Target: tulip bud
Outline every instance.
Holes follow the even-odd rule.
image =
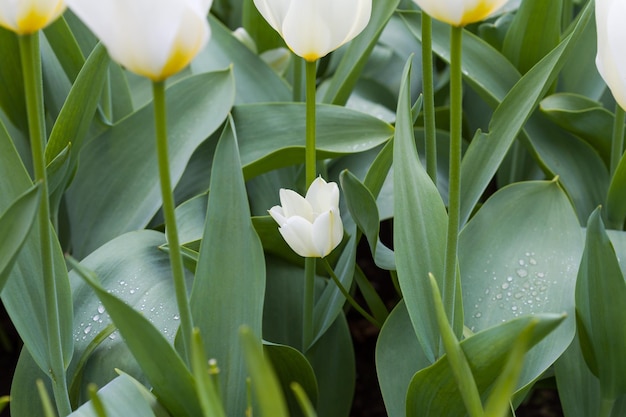
[[[62,14],[65,9],[65,4],[63,0],[0,0],[0,26],[4,27],[21,35],[30,34],[42,29],[55,20]]]
[[[624,109],[626,109],[626,62],[623,47],[626,41],[626,32],[624,24],[624,20],[626,17],[626,2],[623,0],[596,0],[595,7],[596,14],[597,46],[596,66],[600,74],[610,89],[617,103]]]
[[[305,257],[325,257],[341,242],[343,235],[343,226],[338,206],[339,200],[339,190],[337,184],[333,182],[327,183],[319,176],[310,186],[304,198],[294,191],[285,189],[280,189],[280,198],[281,206],[274,206],[268,212],[279,225],[279,231],[290,247],[299,255]]]
[[[154,81],[162,81],[186,67],[206,44],[210,35],[207,16],[213,0],[68,0],[67,4],[71,9],[100,40],[107,47],[110,57],[131,71],[149,78]]]
[[[312,62],[326,55],[356,37],[365,27],[369,21],[372,7],[371,0],[254,0],[254,4],[265,19],[283,38],[288,47],[297,55],[308,61]]]
[[[508,0],[413,0],[422,10],[435,19],[445,22],[453,26],[460,27],[483,20],[492,14],[505,4]]]

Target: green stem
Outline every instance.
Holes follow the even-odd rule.
[[[423,95],[424,117],[426,166],[427,173],[435,184],[437,183],[437,152],[436,133],[433,72],[432,43],[432,19],[427,13],[422,13],[422,61]]]
[[[313,319],[315,284],[315,272],[316,258],[305,258],[305,275],[303,309],[303,343],[302,352],[305,353],[309,349],[314,337],[313,332]]]
[[[443,295],[443,301],[448,319],[452,324],[454,321],[454,314],[456,279],[456,271],[458,248],[458,237],[460,217],[461,148],[462,108],[462,74],[461,70],[462,48],[462,27],[451,27],[450,91],[450,141],[449,184],[448,224],[444,271],[444,279],[442,291]]]
[[[365,311],[356,301],[349,293],[347,289],[344,287],[335,273],[331,266],[325,258],[322,258],[323,264],[326,270],[329,274],[331,278],[342,294],[353,308],[358,311],[361,315],[378,328],[382,327],[380,323],[372,316]]]
[[[166,233],[169,249],[169,255],[172,271],[177,303],[179,311],[182,329],[182,337],[186,363],[189,363],[191,356],[191,342],[193,323],[184,274],[184,269],[175,216],[175,204],[172,190],[168,151],[165,92],[165,82],[153,82],[154,110],[155,116],[156,142],[161,190],[163,202],[163,210],[166,228]]]
[[[315,179],[316,175],[316,132],[315,128],[316,120],[316,61],[310,62],[306,60],[306,134],[305,157],[305,178],[307,190]],[[305,258],[305,281],[303,311],[303,352],[307,351],[313,339],[313,318],[314,296],[315,272],[315,258]]]
[[[306,188],[315,180],[316,174],[316,61],[310,62],[306,60],[306,141],[305,158]]]
[[[610,168],[611,177],[613,175],[622,157],[624,146],[624,134],[625,112],[618,103],[616,104],[615,115],[614,119],[612,143],[611,151]]]
[[[23,71],[28,121],[35,180],[42,182],[42,197],[39,209],[38,220],[41,248],[41,264],[43,272],[43,281],[46,313],[47,317],[47,331],[49,362],[50,369],[47,370],[51,380],[58,413],[62,416],[69,415],[71,411],[63,355],[58,304],[52,250],[52,236],[50,226],[50,211],[45,156],[46,135],[45,130],[42,77],[39,51],[39,33],[19,36],[21,60]]]

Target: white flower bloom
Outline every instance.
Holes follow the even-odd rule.
[[[505,4],[508,0],[413,0],[422,10],[435,19],[439,20],[458,27],[483,20],[492,14]]]
[[[626,42],[626,25],[623,24],[626,17],[626,2],[623,0],[596,0],[595,6],[596,16],[597,40],[597,48],[596,65],[600,74],[610,89],[616,101],[622,108],[626,108],[626,56],[624,53],[624,45]]]
[[[291,50],[297,55],[308,61],[314,61],[326,55],[356,37],[366,26],[370,19],[372,4],[372,0],[254,0],[255,5],[261,14],[267,21],[283,38]]]
[[[305,257],[325,257],[341,242],[343,235],[343,227],[338,206],[339,202],[339,190],[337,184],[333,182],[327,183],[319,176],[310,186],[304,198],[294,191],[285,189],[280,189],[280,198],[281,206],[274,206],[268,212],[280,226],[279,231],[290,247],[299,255]]]
[[[185,68],[205,45],[210,37],[207,15],[213,0],[70,0],[66,2],[70,8],[104,44],[113,59],[131,71],[157,81],[161,81]]]
[[[42,29],[55,20],[62,14],[65,9],[65,4],[63,0],[0,0],[0,26],[22,35],[26,34],[30,34]]]

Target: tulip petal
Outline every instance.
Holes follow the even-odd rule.
[[[337,184],[333,182],[327,183],[320,176],[311,183],[305,198],[311,206],[315,215],[333,209],[338,209],[339,199],[339,190]]]
[[[112,58],[132,71],[156,81],[161,81],[186,66],[206,43],[209,36],[209,31],[206,15],[207,0],[136,0],[132,1],[122,0],[68,0],[68,4],[75,14],[91,29],[107,48]]]
[[[268,23],[283,37],[282,27],[282,23],[284,20],[292,0],[254,0],[254,4],[259,12]]]
[[[314,218],[314,214],[311,206],[307,200],[293,190],[284,189],[280,189],[280,199],[283,212],[285,217],[299,216],[310,222],[312,222]]]
[[[63,0],[0,0],[0,26],[4,27],[19,34],[30,34],[42,29],[55,20],[62,14],[65,9],[65,4]]]
[[[284,225],[279,228],[279,231],[289,246],[299,255],[305,257],[320,257],[322,256],[313,241],[312,232],[312,224],[303,218],[297,216],[295,217],[290,217]]]
[[[615,99],[622,108],[626,108],[626,57],[623,52],[623,46],[626,41],[626,26],[624,25],[623,18],[626,14],[626,4],[622,1],[614,1],[607,6],[605,1],[598,1],[596,4],[596,17],[598,28],[598,53],[596,61],[598,69],[603,78],[609,87]],[[601,19],[607,19],[602,22]]]
[[[284,214],[284,212],[281,206],[273,206],[268,212],[270,215],[276,222],[279,226],[281,226],[287,222],[287,218]]]
[[[309,0],[292,0],[289,8],[282,25],[282,32],[285,42],[294,53],[308,61],[314,61],[324,56],[333,49],[331,46],[331,38],[332,28],[328,26],[327,21],[319,10],[319,6],[316,2]]]
[[[334,211],[328,211],[318,216],[312,226],[312,239],[316,249],[320,257],[324,257],[327,255],[340,243],[343,236],[343,228],[340,216]],[[340,235],[336,232],[340,229]]]
[[[413,0],[424,11],[435,19],[442,21],[454,26],[462,26],[483,20],[488,17],[505,4],[507,0]]]

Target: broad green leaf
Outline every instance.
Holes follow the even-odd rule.
[[[80,259],[102,244],[124,232],[144,227],[159,209],[161,200],[156,160],[156,153],[152,105],[147,105],[118,123],[85,145],[81,153],[81,163],[71,188],[66,195],[69,219],[71,224],[74,255]],[[231,71],[222,72],[203,74],[187,78],[170,86],[166,93],[168,117],[171,177],[174,184],[180,179],[191,154],[223,121],[232,104],[234,91]]]
[[[522,2],[507,32],[503,46],[503,53],[516,67],[523,75],[527,72],[559,43],[560,37],[560,31],[561,15],[563,7],[563,0],[554,0],[546,3],[542,0],[529,0]]]
[[[41,259],[40,241],[38,228],[32,228],[15,262],[1,295],[3,303],[24,344],[40,367],[46,371],[50,369],[47,330],[49,320],[45,307],[41,263],[33,260]],[[0,211],[6,210],[10,204],[32,187],[32,182],[21,161],[4,127],[0,125],[0,196]],[[58,305],[62,355],[66,365],[70,361],[72,353],[72,301],[66,266],[61,249],[52,230],[52,252],[56,282],[57,301]]]
[[[196,73],[222,70],[231,65],[235,80],[236,96],[236,104],[262,102],[288,101],[291,97],[291,92],[286,82],[277,75],[262,59],[251,51],[233,35],[231,31],[215,18],[210,15],[209,20],[212,32],[211,39],[207,47],[200,52],[191,65],[192,72]]]
[[[239,331],[241,342],[245,356],[247,366],[256,400],[259,405],[259,409],[246,414],[251,415],[259,415],[263,417],[288,417],[289,415],[283,393],[280,387],[280,384],[267,358],[263,356],[263,351],[260,346],[260,340],[254,335],[249,327],[243,326]]]
[[[324,95],[323,102],[342,105],[346,103],[350,94],[356,83],[362,70],[365,66],[370,54],[387,23],[400,3],[400,0],[374,0],[372,3],[372,11],[370,20],[368,25],[358,37],[351,41],[350,45],[344,55]]]
[[[207,340],[206,349],[207,357],[216,359],[223,371],[220,376],[221,388],[224,398],[225,408],[228,415],[244,415],[246,402],[246,371],[243,352],[239,339],[238,329],[244,325],[257,335],[261,333],[263,298],[265,287],[265,266],[262,245],[250,219],[250,214],[237,143],[237,135],[230,117],[216,149],[211,178],[211,191],[208,202],[207,219],[201,244],[195,278],[190,297],[191,310],[195,326],[199,327],[203,340]]]
[[[422,166],[416,151],[410,112],[411,106],[408,81],[410,72],[410,63],[407,63],[403,77],[403,83],[398,104],[396,131],[394,142],[394,245],[396,266],[400,285],[414,330],[427,357],[433,363],[440,352],[440,336],[435,318],[431,313],[434,309],[430,289],[429,272],[439,278],[438,285],[442,285],[447,223],[447,216],[445,207],[437,189]],[[454,301],[445,299],[445,304]]]
[[[154,417],[155,415],[146,397],[152,395],[145,388],[142,390],[136,385],[139,384],[126,374],[122,374],[100,389],[97,394],[104,407],[107,417]],[[71,414],[70,417],[99,417],[94,410],[92,402],[87,402]]]
[[[11,123],[24,132],[28,131],[25,96],[24,91],[24,84],[21,65],[20,50],[16,34],[4,28],[0,28],[0,48],[3,58],[0,68],[0,105],[7,116]]]
[[[39,183],[28,190],[9,206],[4,212],[0,213],[0,235],[2,238],[0,241],[0,293],[9,276],[12,268],[17,256],[25,242],[31,229],[37,215],[41,194],[41,187]]]
[[[413,377],[416,372],[432,364],[425,354],[416,337],[403,299],[393,310],[381,330],[376,347],[376,365],[379,382],[388,417],[406,417],[407,390]]]
[[[85,56],[82,52],[76,38],[74,36],[68,23],[63,16],[44,29],[44,33],[47,39],[59,60],[61,65],[71,82],[75,81],[85,62]]]
[[[371,252],[377,265],[381,268],[391,270],[395,269],[394,253],[380,241],[379,232],[380,219],[375,199],[371,192],[352,174],[348,171],[343,171],[340,177],[341,184],[348,207],[353,218],[359,228],[365,235],[369,244]]]
[[[545,340],[528,354],[525,367],[518,386],[524,386],[539,376],[560,356],[570,343],[575,332],[574,311],[574,286],[578,264],[582,251],[582,233],[575,214],[568,199],[556,181],[548,181],[519,183],[502,189],[490,198],[461,232],[459,246],[459,261],[462,273],[462,284],[466,315],[466,325],[473,331],[478,331],[527,314],[549,313],[568,314],[567,320]]]
[[[590,368],[599,378],[602,398],[614,399],[626,392],[626,362],[623,353],[626,348],[626,313],[622,307],[626,300],[626,285],[615,250],[604,228],[600,215],[598,208],[588,220],[586,243],[576,284],[576,311],[581,333],[588,335],[588,339],[581,337],[581,347]]]
[[[304,161],[305,129],[305,104],[287,103],[236,106],[233,110],[233,116],[237,130],[244,174],[249,178],[264,172]],[[394,130],[389,124],[366,114],[336,106],[317,105],[317,159],[324,159],[369,150],[389,140]]]
[[[72,147],[72,166],[77,162],[83,140],[95,113],[100,96],[100,92],[104,83],[109,61],[108,54],[103,45],[96,47],[85,63],[78,75],[72,87],[59,116],[55,122],[46,147],[46,159],[48,164],[64,149],[71,143]]]
[[[569,93],[559,93],[547,97],[541,101],[540,108],[547,118],[559,126],[584,140],[598,152],[607,166],[609,166],[613,120],[613,115],[598,102],[583,96]]]
[[[341,312],[346,300],[335,283],[329,279],[324,289],[317,299],[315,303],[313,315],[313,345],[335,321],[337,317]],[[356,236],[352,235],[345,246],[337,264],[334,270],[344,288],[351,289],[355,269],[357,246]],[[311,346],[307,346],[303,348],[306,351]]]
[[[296,383],[303,389],[309,399],[316,405],[318,397],[318,390],[317,383],[314,372],[310,364],[304,355],[294,348],[289,346],[270,343],[264,343],[263,348],[265,357],[268,359],[272,366],[280,383],[285,398],[290,417],[294,417],[302,415],[298,401],[291,389],[291,384]]]
[[[195,380],[174,348],[159,330],[141,312],[134,309],[112,293],[99,284],[97,275],[80,264],[73,262],[74,269],[89,285],[96,293],[107,313],[118,328],[128,347],[139,364],[151,385],[154,393],[166,409],[171,413],[178,416],[201,416],[201,408],[195,390]]]
[[[530,324],[535,326],[529,346],[535,345],[560,324],[563,319],[563,315],[550,314],[536,314],[538,315],[520,317],[480,332],[462,341],[460,345],[468,361],[479,391],[482,395],[486,395],[492,388],[519,336]],[[447,356],[443,356],[435,363],[429,367],[418,371],[413,378],[408,389],[406,415],[412,417],[427,415],[442,417],[456,417],[465,415],[465,409],[449,364]]]

